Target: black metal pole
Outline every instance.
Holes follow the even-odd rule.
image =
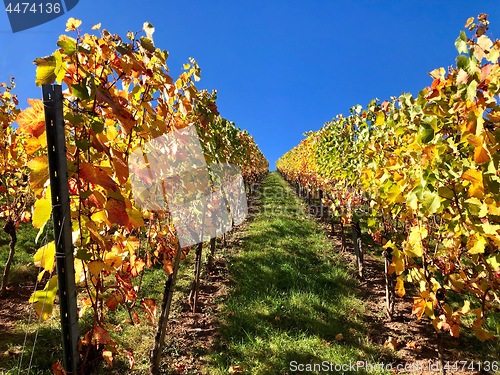
[[[62,89],[60,85],[42,85],[46,127],[51,191],[56,250],[56,265],[57,269],[61,319],[63,350],[63,366],[67,374],[77,374],[79,355],[77,348],[78,338],[78,315],[77,308],[71,221],[66,150],[63,113],[63,102]]]

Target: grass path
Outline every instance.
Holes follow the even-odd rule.
[[[295,364],[341,364],[355,363],[359,360],[375,363],[380,361],[378,350],[367,341],[367,329],[362,320],[364,306],[362,301],[356,297],[355,287],[356,283],[326,237],[321,227],[305,214],[305,207],[277,173],[271,173],[266,178],[259,191],[260,203],[253,218],[240,235],[242,240],[240,250],[228,256],[228,268],[230,276],[230,291],[225,303],[221,330],[222,338],[217,351],[211,358],[211,368],[206,370],[211,374],[226,374],[231,371],[252,374],[287,374],[299,369]],[[360,370],[357,374],[367,373]],[[343,373],[355,373],[348,370]],[[378,371],[369,371],[372,375]]]

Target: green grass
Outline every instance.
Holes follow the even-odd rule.
[[[228,261],[232,288],[225,305],[225,317],[222,328],[223,339],[217,351],[211,357],[211,364],[208,372],[212,374],[226,374],[232,366],[240,366],[246,374],[285,374],[290,372],[290,361],[306,364],[329,362],[342,365],[362,360],[378,363],[381,353],[367,341],[367,329],[363,321],[363,302],[357,298],[354,288],[356,284],[346,267],[335,254],[319,225],[306,216],[303,205],[295,196],[278,174],[272,172],[266,179],[261,189],[262,202],[256,215],[243,234],[241,251],[229,256]],[[338,334],[343,334],[343,340],[335,340]]]
[[[20,284],[24,283],[28,280],[32,281],[35,280],[36,274],[36,269],[33,265],[33,256],[39,246],[35,244],[34,240],[38,232],[31,224],[21,224],[18,229],[17,234],[16,252],[10,270],[9,285],[14,284]],[[4,270],[9,254],[9,250],[10,236],[8,235],[0,228],[0,278],[3,274]],[[0,221],[1,226],[3,226],[4,222]]]

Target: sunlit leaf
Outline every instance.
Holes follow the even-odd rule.
[[[45,271],[50,273],[53,271],[55,263],[55,256],[56,250],[54,241],[52,241],[38,249],[34,256],[34,263],[36,267],[41,267]],[[41,273],[42,276],[45,273]]]
[[[40,137],[45,131],[45,118],[43,101],[36,99],[27,99],[29,106],[18,115],[16,121],[18,124],[21,131],[32,136],[36,138]]]
[[[32,222],[34,227],[39,229],[43,227],[50,218],[52,210],[52,204],[51,200],[50,187],[46,193],[46,197],[35,201]]]
[[[72,17],[70,18],[69,18],[66,24],[66,32],[71,31],[75,31],[82,23],[82,21],[78,19]]]
[[[56,68],[56,60],[54,56],[46,56],[48,57],[39,58],[35,59],[34,64],[37,66],[36,71],[36,77],[35,83],[38,87],[45,84],[51,84],[55,82],[56,78],[55,70]]]
[[[399,297],[403,297],[404,296],[406,292],[404,286],[404,280],[402,276],[398,276],[396,280],[396,284],[395,289],[396,293]]]
[[[57,276],[52,276],[45,286],[43,290],[39,290],[34,292],[29,299],[29,303],[32,303],[35,310],[42,320],[49,318],[52,314],[53,310],[54,301],[56,297],[58,289],[58,281]]]
[[[73,38],[69,37],[65,35],[61,35],[57,43],[58,46],[61,47],[66,55],[71,56],[75,54],[76,52],[76,40]]]

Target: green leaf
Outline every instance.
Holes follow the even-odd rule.
[[[34,60],[34,64],[37,65],[36,72],[36,76],[35,83],[38,87],[44,84],[52,84],[56,79],[55,69],[56,67],[56,60],[54,56],[45,56],[47,57],[38,58]]]
[[[477,216],[481,218],[481,217],[485,217],[488,213],[488,209],[487,205],[482,203],[477,197],[473,197],[466,200],[465,201],[469,210],[472,214]]]
[[[80,149],[84,151],[85,151],[89,150],[92,145],[92,142],[88,139],[78,139],[80,140],[75,140],[75,145]]]
[[[467,53],[468,51],[467,39],[466,35],[464,31],[461,31],[459,36],[456,40],[455,42],[455,46],[458,52],[461,53]]]
[[[88,252],[87,252],[85,248],[82,248],[78,249],[75,255],[75,258],[78,259],[86,261],[90,261],[92,257],[92,254]]]
[[[104,129],[104,123],[100,121],[93,121],[91,124],[92,130],[97,134],[102,133]]]
[[[56,63],[56,66],[54,70],[54,74],[56,75],[56,82],[60,85],[62,81],[66,72],[66,71],[60,51],[56,51],[53,55],[55,59]]]
[[[423,196],[422,207],[425,213],[428,214],[432,214],[436,213],[439,209],[441,205],[440,197],[439,196],[436,192],[432,192],[427,190],[428,191],[424,191]]]
[[[149,52],[153,53],[156,49],[152,40],[148,38],[144,37],[141,37],[139,42],[142,47],[143,48]]]
[[[438,193],[441,197],[445,198],[450,199],[450,200],[454,198],[454,191],[449,188],[445,186],[443,186],[438,188]]]
[[[469,57],[464,55],[460,55],[456,57],[457,66],[457,70],[461,68],[465,71],[470,75],[474,75],[477,65],[477,60],[473,57]]]
[[[412,191],[410,194],[408,194],[406,202],[407,205],[414,210],[417,210],[418,208],[418,198],[416,193]]]
[[[61,35],[57,43],[58,46],[61,47],[66,55],[71,56],[75,54],[76,52],[76,40],[73,38],[69,37],[65,35]]]
[[[420,128],[420,135],[422,143],[429,143],[434,137],[434,129],[431,127],[428,126],[424,126]]]
[[[83,84],[80,84],[76,85],[70,85],[71,93],[76,97],[82,100],[85,100],[89,98],[89,95],[87,86]]]

